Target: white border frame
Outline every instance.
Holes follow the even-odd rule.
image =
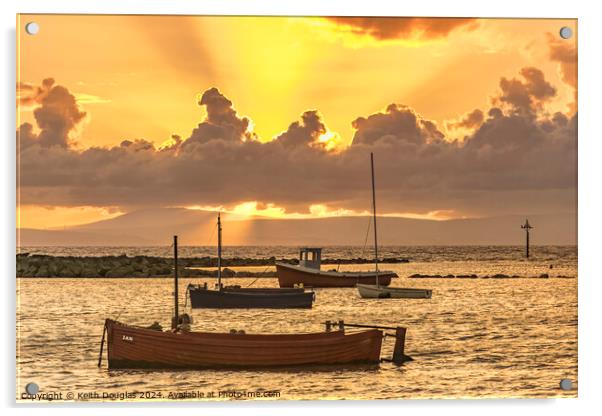
[[[598,237],[602,233],[600,216],[602,212],[599,181],[602,152],[601,137],[597,134],[599,119],[598,95],[602,90],[599,79],[602,72],[600,55],[601,23],[598,2],[584,0],[533,2],[517,0],[490,2],[464,0],[446,1],[427,0],[394,3],[381,0],[348,1],[342,0],[305,0],[301,2],[276,0],[124,0],[117,2],[86,0],[76,2],[72,0],[22,0],[0,3],[3,34],[2,48],[1,117],[4,135],[1,141],[3,163],[0,193],[4,201],[1,205],[1,242],[3,297],[2,341],[0,345],[3,371],[0,377],[3,395],[1,406],[8,409],[7,414],[31,414],[35,408],[47,415],[62,415],[101,414],[105,411],[164,415],[167,410],[176,409],[180,412],[190,412],[190,408],[199,407],[213,415],[244,411],[249,416],[282,413],[305,416],[307,412],[326,414],[337,408],[352,414],[364,413],[374,406],[381,412],[420,412],[421,416],[446,414],[481,415],[486,412],[490,415],[505,415],[509,412],[544,412],[551,415],[565,415],[569,412],[590,413],[602,407],[597,399],[601,361],[597,352],[602,351],[599,318],[602,314],[599,300],[602,276],[597,275]],[[579,36],[579,114],[579,392],[579,399],[436,400],[416,400],[377,402],[367,401],[340,402],[198,403],[111,404],[33,405],[15,404],[15,203],[15,43],[15,29],[16,13],[164,14],[279,15],[373,15],[471,17],[539,17],[578,18]]]

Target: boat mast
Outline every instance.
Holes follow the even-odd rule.
[[[174,318],[172,322],[172,329],[176,329],[178,324],[179,313],[178,306],[178,243],[177,236],[173,236],[174,240],[173,244],[174,250]]]
[[[222,242],[221,237],[221,223],[220,214],[218,211],[218,224],[217,222],[218,230],[218,288],[221,292],[222,287],[221,282],[221,252],[222,248],[221,246]]]
[[[374,240],[375,262],[376,284],[377,288],[379,285],[379,280],[378,273],[379,275],[378,262],[378,255],[377,232],[376,212],[375,191],[375,184],[374,165],[373,154],[372,151],[370,155],[371,159],[371,167],[372,189],[373,215],[374,233]]]

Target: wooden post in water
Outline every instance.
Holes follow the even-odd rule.
[[[394,349],[392,358],[392,362],[397,365],[403,364],[405,357],[404,350],[405,346],[406,328],[400,327],[396,328]]]
[[[178,302],[178,243],[177,236],[174,236],[174,240],[173,244],[174,248],[174,316],[172,322],[172,329],[176,329],[178,324],[179,317]]]
[[[525,230],[526,234],[526,258],[529,258],[530,253],[529,252],[530,247],[530,243],[529,236],[530,238],[529,230],[533,228],[529,223],[527,218],[525,224],[520,227]]]
[[[371,159],[371,167],[372,189],[373,208],[374,240],[375,262],[376,283],[377,289],[379,286],[379,280],[378,273],[379,275],[378,264],[378,255],[377,232],[376,213],[375,190],[375,185],[374,164],[373,155],[372,151],[370,155]]]

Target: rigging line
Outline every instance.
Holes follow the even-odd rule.
[[[372,220],[369,216],[368,219],[368,226],[366,232],[364,243],[362,250],[360,254],[360,258],[363,258],[364,254],[366,248],[370,230],[371,228],[371,224]],[[359,276],[357,279],[359,283]],[[337,270],[338,272],[338,267]]]
[[[256,277],[257,278],[253,280],[250,284],[246,286],[247,288],[253,285],[259,278],[259,277],[260,276]]]
[[[215,234],[215,230],[217,229],[217,222],[212,229],[212,231],[209,239],[205,247],[209,247],[211,245],[211,241],[212,241]]]
[[[118,321],[119,318],[127,308],[127,306],[124,306],[120,311],[115,319],[115,321]]]
[[[360,258],[363,258],[364,253],[366,248],[370,230],[371,228],[371,224],[372,220],[369,216],[368,219],[368,226],[366,232],[364,243],[362,250],[360,254]],[[339,268],[341,264],[340,261],[337,267],[337,273],[339,270]]]
[[[361,257],[363,256],[366,248],[370,230],[371,228],[371,224],[372,220],[369,216],[368,218],[368,225],[365,237],[365,239],[361,254],[360,258]]]
[[[210,246],[211,242],[212,241],[215,234],[215,232],[217,228],[217,222],[213,227],[211,235],[206,245],[207,247]]]
[[[258,277],[255,279],[248,285],[245,287],[249,287],[255,283],[261,276],[261,275],[265,274],[266,271],[267,273],[268,268],[272,266],[270,265],[268,265]]]

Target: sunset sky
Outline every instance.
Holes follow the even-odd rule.
[[[367,214],[370,210],[369,153],[375,153],[380,214],[434,219],[576,212],[577,29],[575,20],[243,17],[20,15],[17,25],[18,43],[17,126],[19,174],[19,226],[25,228],[57,228],[100,220],[145,207],[183,207],[224,210],[243,217],[258,214],[274,217],[301,218]],[[41,26],[36,36],[26,35],[24,25],[32,20]],[[562,25],[573,28],[574,37],[564,41],[558,34]]]

